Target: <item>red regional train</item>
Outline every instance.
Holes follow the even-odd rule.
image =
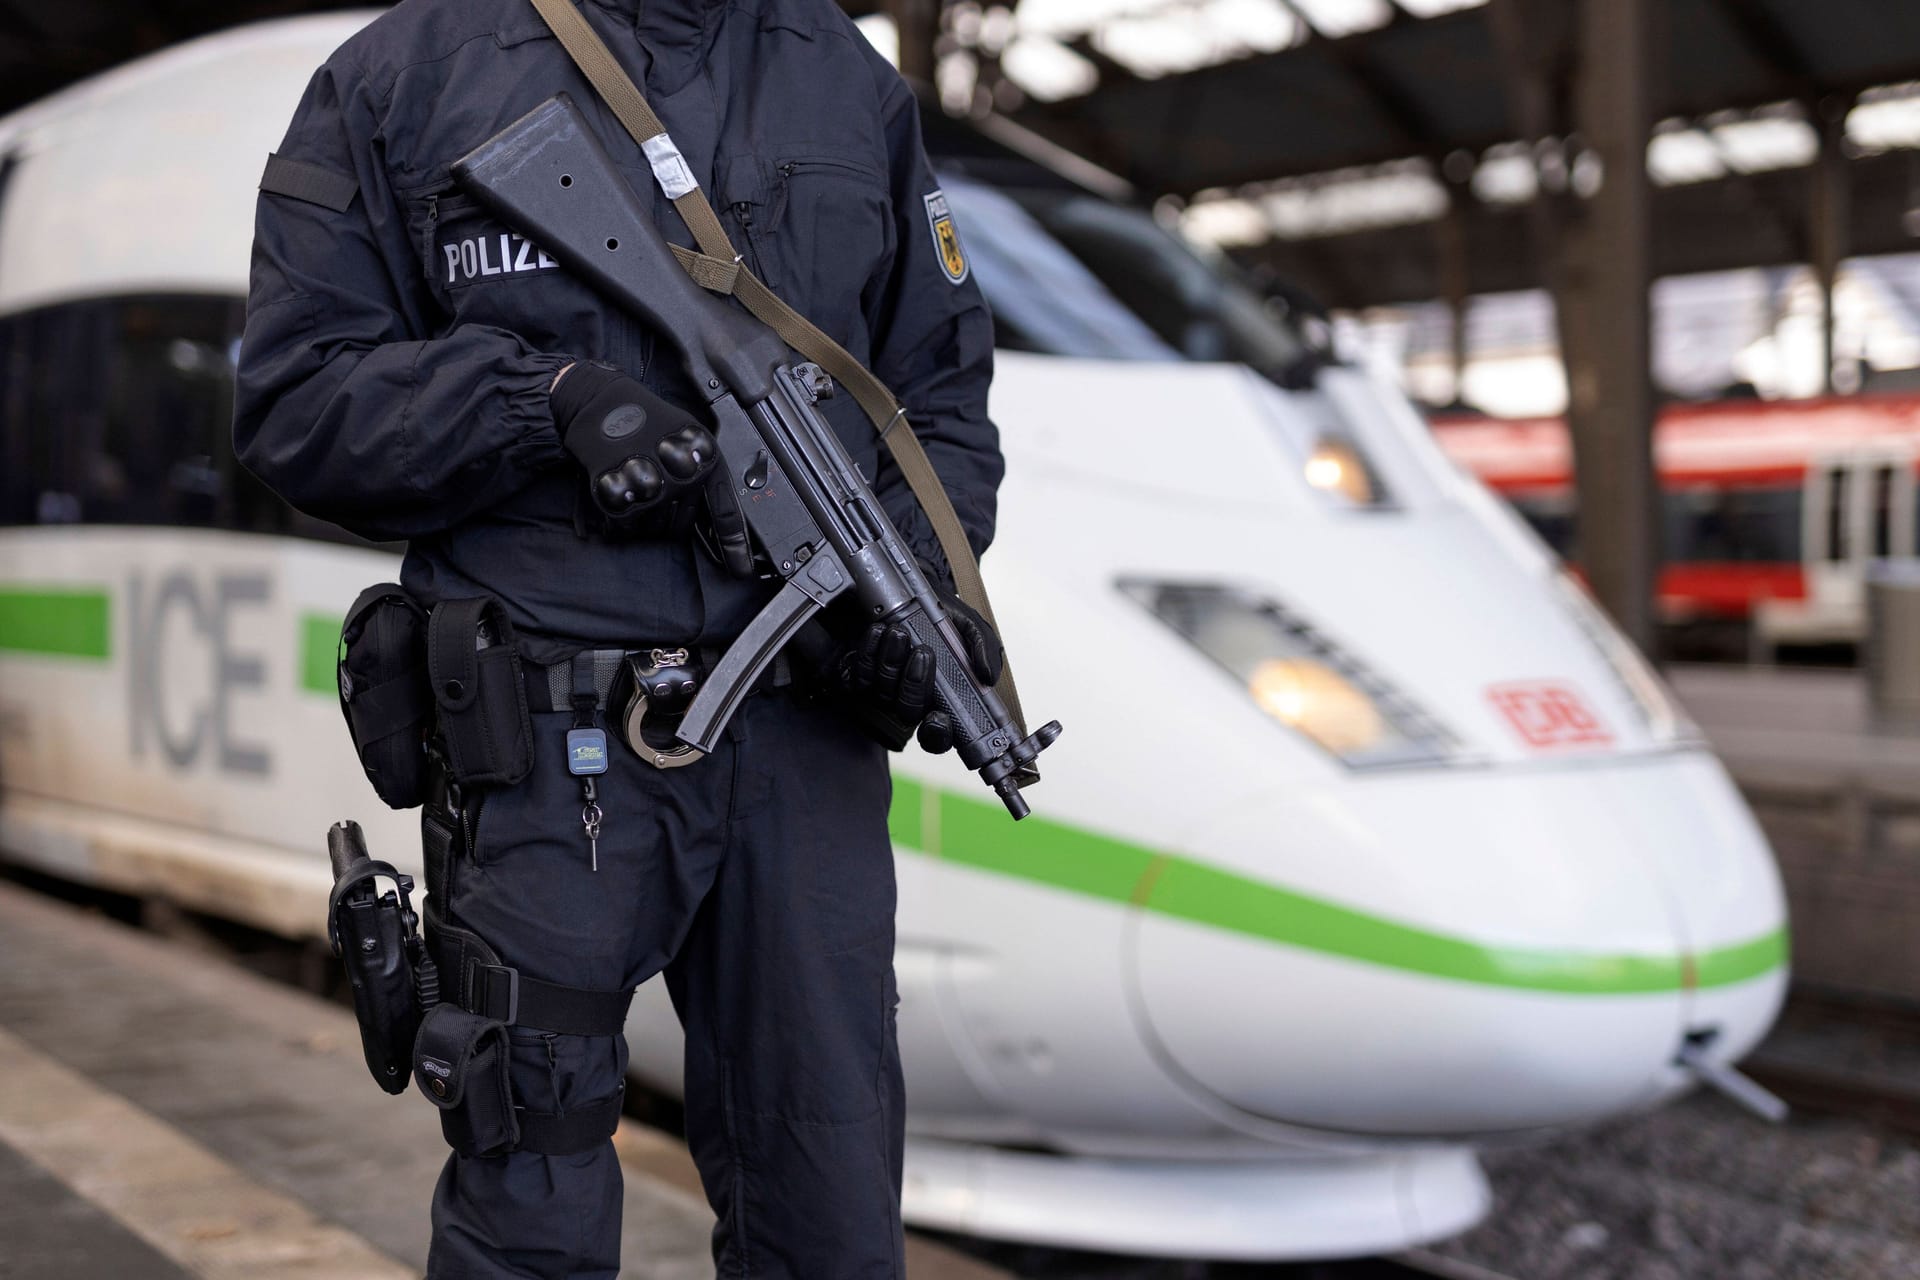
[[[1916,466],[1920,464],[1920,393],[1888,393],[1791,401],[1740,400],[1667,406],[1658,419],[1655,437],[1665,563],[1659,581],[1660,614],[1667,624],[1728,623],[1749,625],[1755,648],[1770,652],[1781,647],[1857,643],[1866,632],[1864,579],[1870,560],[1913,558],[1917,550]],[[1570,443],[1563,420],[1445,415],[1434,419],[1435,434],[1448,455],[1499,494],[1559,553],[1572,559],[1575,525]]]

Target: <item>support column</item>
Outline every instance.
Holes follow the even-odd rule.
[[[1450,353],[1453,382],[1452,402],[1457,406],[1465,405],[1464,380],[1468,358],[1467,321],[1471,295],[1469,248],[1467,225],[1468,203],[1472,198],[1471,186],[1446,176],[1450,207],[1436,226],[1438,270],[1442,296],[1448,308],[1450,323]]]
[[[934,83],[936,60],[935,49],[940,30],[941,0],[886,0],[885,11],[892,19],[897,30],[899,67],[901,74],[909,80],[929,84]]]
[[[1816,105],[1814,115],[1820,134],[1819,154],[1811,175],[1810,257],[1820,291],[1822,310],[1822,391],[1828,395],[1835,393],[1835,287],[1840,266],[1846,255],[1850,214],[1850,175],[1843,147],[1845,123],[1850,103],[1828,101]]]
[[[1600,165],[1598,190],[1582,202],[1574,234],[1561,246],[1567,272],[1557,305],[1571,313],[1563,318],[1569,388],[1569,413],[1579,510],[1579,558],[1594,592],[1625,633],[1642,648],[1652,647],[1659,507],[1652,452],[1654,405],[1651,371],[1649,182],[1645,159],[1650,129],[1651,0],[1584,0],[1579,18],[1577,132]]]

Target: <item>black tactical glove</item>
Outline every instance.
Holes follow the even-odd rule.
[[[959,635],[975,677],[988,686],[998,683],[1004,666],[1004,648],[994,628],[970,605],[965,602],[942,578],[922,564],[922,567]],[[922,749],[937,755],[948,750],[954,745],[954,725],[945,711],[935,709],[922,720],[917,735]]]
[[[839,682],[881,716],[908,728],[918,724],[918,739],[923,749],[936,754],[949,750],[954,744],[952,719],[934,706],[933,691],[935,656],[929,647],[915,644],[906,629],[896,624],[875,623],[868,626],[840,656]],[[959,635],[975,676],[987,685],[998,681],[1003,664],[1003,647],[992,627],[946,585],[943,577],[925,565],[921,566]]]
[[[551,396],[551,408],[564,445],[585,469],[591,501],[610,528],[629,533],[683,534],[691,527],[697,500],[705,496],[710,478],[715,477],[719,451],[711,431],[692,413],[666,400],[642,384],[613,368],[584,362],[573,365],[561,377]]]

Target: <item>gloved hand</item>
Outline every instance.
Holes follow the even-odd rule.
[[[921,748],[938,755],[954,745],[954,727],[949,716],[933,704],[934,653],[928,646],[914,644],[908,630],[896,624],[876,623],[867,627],[841,655],[838,674],[843,688],[867,701],[871,708],[907,727],[917,724]],[[1003,647],[992,627],[946,585],[943,577],[924,564],[922,568],[958,632],[975,676],[987,685],[997,682],[1003,665]]]
[[[690,527],[695,498],[704,497],[710,477],[716,477],[719,448],[710,430],[691,412],[666,400],[641,383],[610,367],[581,361],[564,371],[551,393],[551,408],[564,445],[585,469],[591,501],[610,527],[626,532],[683,532]]]
[[[990,686],[999,681],[1004,665],[1004,649],[1001,641],[991,624],[949,586],[943,577],[923,564],[923,569],[960,637],[974,675],[983,683]],[[917,736],[922,749],[934,754],[944,753],[954,745],[954,725],[945,711],[934,709],[921,722]]]

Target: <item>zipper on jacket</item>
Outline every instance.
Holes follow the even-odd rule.
[[[748,201],[736,201],[729,206],[740,228],[743,243],[737,249],[743,256],[747,269],[757,276],[761,274],[757,251],[757,238],[754,231],[753,204]]]
[[[797,172],[827,170],[858,176],[877,182],[882,180],[881,175],[867,166],[854,161],[830,157],[804,157],[799,159],[785,161],[778,164],[777,169],[782,178],[790,181]]]

